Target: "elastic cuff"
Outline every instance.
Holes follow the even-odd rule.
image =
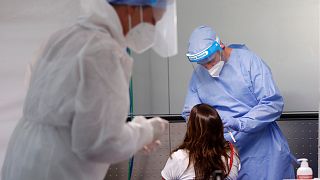
[[[242,124],[243,124],[241,121],[235,118],[234,117],[233,123],[231,128],[235,130],[235,131],[239,131],[243,130]]]

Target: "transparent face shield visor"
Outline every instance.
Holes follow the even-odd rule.
[[[174,0],[158,0],[154,7],[153,8],[153,15],[156,21],[156,26],[155,37],[154,41],[153,50],[162,57],[170,57],[176,55],[178,51],[177,48],[177,24],[176,5],[176,1]]]
[[[209,71],[205,66],[205,64],[206,64],[213,61],[217,61],[216,56],[217,55],[219,55],[220,57],[218,60],[221,61],[221,56],[221,52],[220,52],[222,49],[220,45],[220,40],[218,36],[216,36],[216,38],[212,45],[199,52],[195,53],[186,53],[186,57],[187,57],[197,77],[199,81],[202,81],[202,79],[200,75],[198,73],[195,66],[197,65],[201,65],[204,68]]]

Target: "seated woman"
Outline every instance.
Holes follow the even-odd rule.
[[[192,108],[187,125],[187,129],[183,143],[178,148],[173,151],[161,173],[163,179],[167,180],[206,179],[210,179],[215,177],[215,172],[220,171],[222,178],[230,180],[236,179],[238,175],[238,171],[240,167],[240,162],[238,154],[236,150],[231,143],[225,140],[223,124],[217,111],[212,107],[206,104],[198,104]]]

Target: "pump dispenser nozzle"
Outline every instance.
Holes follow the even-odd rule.
[[[296,161],[301,162],[300,167],[309,167],[308,163],[308,159],[304,158],[301,158]]]

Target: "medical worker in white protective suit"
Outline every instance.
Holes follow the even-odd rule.
[[[143,117],[135,117],[132,122],[126,123],[129,107],[129,82],[131,74],[133,61],[127,53],[127,47],[139,53],[144,51],[153,46],[156,52],[164,56],[170,56],[176,53],[175,42],[167,41],[175,38],[161,35],[171,33],[175,34],[175,2],[162,0],[100,0],[85,1],[81,2],[86,12],[86,17],[80,18],[78,22],[53,34],[44,47],[33,70],[29,88],[24,105],[23,116],[15,129],[10,141],[1,175],[2,180],[103,180],[110,165],[130,158],[133,154],[142,149],[150,151],[167,127],[168,122],[160,118],[154,118],[147,120]],[[168,25],[164,22],[171,19],[172,26]],[[168,29],[160,29],[164,26]]]

